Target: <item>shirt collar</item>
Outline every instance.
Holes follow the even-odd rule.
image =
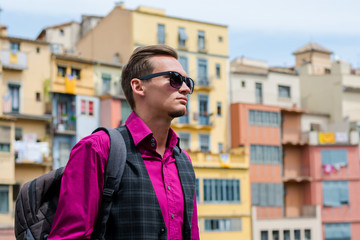
[[[145,124],[141,118],[133,111],[129,116],[126,121],[125,124],[127,127],[133,139],[135,146],[137,147],[139,143],[149,136],[150,135],[152,136],[153,134],[149,127]],[[176,146],[178,146],[181,152],[180,145],[180,139],[176,133],[170,128],[169,131],[168,139],[168,143],[167,147],[173,148]]]

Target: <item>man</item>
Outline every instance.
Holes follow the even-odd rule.
[[[181,180],[186,175],[194,180],[194,174],[190,161],[186,159],[187,169],[179,171],[177,161],[173,154],[173,149],[179,146],[179,138],[170,127],[172,119],[186,114],[187,94],[191,94],[194,88],[194,81],[190,78],[186,77],[186,73],[177,59],[178,55],[174,49],[164,45],[156,45],[136,48],[128,63],[124,68],[122,74],[122,87],[128,102],[133,110],[125,124],[133,140],[135,146],[141,154],[141,164],[133,165],[127,161],[119,190],[115,198],[107,226],[106,239],[199,239],[197,212],[195,194],[195,183],[185,185]],[[104,183],[104,174],[110,146],[108,135],[104,131],[100,131],[81,140],[72,150],[63,176],[58,208],[54,220],[51,232],[48,239],[90,239],[101,202],[101,194]],[[185,197],[184,191],[190,188],[193,194]],[[146,190],[147,182],[155,191]],[[130,181],[126,179],[136,179]]]

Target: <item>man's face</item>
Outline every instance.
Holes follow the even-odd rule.
[[[187,97],[186,95],[190,93],[190,90],[184,82],[179,90],[175,88],[170,85],[170,80],[168,75],[163,76],[155,77],[148,81],[143,81],[145,89],[145,102],[152,114],[158,115],[164,117],[166,116],[172,118],[179,117],[184,115],[186,111]],[[154,67],[153,73],[156,73],[170,71],[174,71],[179,73],[184,76],[187,76],[186,73],[177,59],[167,56],[156,56],[151,58],[150,62],[151,61]]]

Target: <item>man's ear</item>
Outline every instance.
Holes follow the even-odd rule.
[[[130,83],[130,84],[132,88],[133,93],[137,95],[144,96],[144,87],[143,83],[140,79],[136,78],[133,78]]]

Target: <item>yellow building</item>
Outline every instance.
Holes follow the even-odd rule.
[[[228,81],[228,30],[227,26],[174,17],[166,16],[164,11],[147,7],[139,7],[135,10],[126,9],[122,4],[117,6],[77,43],[76,50],[81,56],[115,64],[125,64],[135,47],[157,44],[166,44],[176,49],[179,55],[179,60],[188,75],[194,79],[196,86],[193,94],[189,96],[188,110],[186,115],[174,121],[172,127],[178,134],[181,139],[181,146],[190,153],[198,179],[198,195],[201,239],[233,239],[237,238],[246,239],[251,239],[251,226],[249,194],[248,165],[244,156],[237,156],[233,153],[229,154],[230,145],[229,140]],[[223,194],[229,193],[229,199],[224,196],[208,197],[208,188],[215,188]],[[221,167],[221,157],[228,157],[231,168]],[[242,157],[244,157],[240,162],[235,162]]]
[[[50,51],[49,44],[44,42],[11,37],[6,36],[6,31],[2,31],[0,38],[1,60],[0,99],[0,227],[13,225],[14,209],[14,200],[21,185],[30,180],[50,170],[51,166],[50,148],[51,144],[50,131],[50,123],[51,115],[46,113],[45,104],[45,80],[50,78]]]
[[[230,150],[228,154],[215,154],[199,152],[191,152],[190,155],[196,172],[197,196],[200,235],[200,239],[212,240],[225,239],[238,239],[251,240],[251,218],[250,181],[248,172],[249,164],[248,154],[244,147]]]
[[[174,128],[189,145],[184,147],[193,151],[203,151],[215,153],[220,153],[229,149],[228,131],[229,127],[228,115],[227,86],[228,36],[227,26],[166,16],[164,11],[145,7],[139,7],[135,10],[128,10],[122,5],[115,7],[103,20],[78,42],[77,51],[81,56],[107,62],[118,63],[126,63],[133,49],[139,46],[154,44],[166,44],[175,48],[179,54],[179,59],[184,68],[196,83],[195,91],[190,97],[188,115],[180,119],[172,126]]]

